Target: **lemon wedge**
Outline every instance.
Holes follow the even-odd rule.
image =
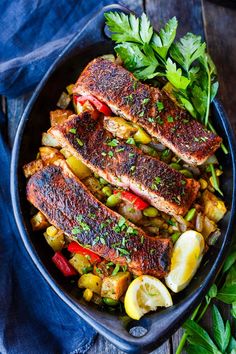
[[[166,287],[161,281],[156,278],[152,276],[146,275],[142,275],[133,280],[129,286],[125,296],[124,302],[125,310],[128,316],[135,320],[139,320],[142,316],[150,311],[155,311],[159,307],[168,307],[173,305],[172,299],[170,293]]]
[[[171,266],[169,274],[166,276],[165,280],[166,284],[172,291],[176,293],[184,289],[189,283],[193,277],[197,270],[200,264],[203,254],[205,243],[203,236],[199,233],[193,230],[190,230],[183,233],[179,238],[175,244],[171,260]]]

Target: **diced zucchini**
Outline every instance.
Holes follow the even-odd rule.
[[[124,119],[120,117],[105,117],[104,120],[104,128],[113,134],[113,135],[122,139],[127,139],[132,135],[137,132],[137,128],[135,128],[132,124],[128,122]]]
[[[87,268],[88,270],[91,266],[90,262],[88,260],[84,255],[80,254],[75,254],[69,261],[70,264],[77,270],[79,274],[83,275],[83,274],[87,273]]]
[[[73,114],[74,113],[70,110],[60,109],[56,109],[58,110],[52,111],[50,113],[50,122],[52,127],[63,124],[68,118],[69,116]]]
[[[95,293],[99,295],[101,294],[101,290],[102,282],[101,278],[91,273],[89,273],[81,276],[78,282],[78,287],[81,288],[89,289]]]
[[[64,235],[62,231],[63,230],[57,230],[54,226],[49,226],[44,234],[44,236],[48,244],[55,252],[60,251],[61,251],[65,243],[64,239]],[[55,229],[52,229],[53,228]]]
[[[27,164],[26,163],[23,167],[23,171],[26,178],[27,178],[31,176],[43,168],[43,163],[42,159],[39,159],[32,161]]]
[[[205,190],[202,195],[202,199],[204,207],[204,214],[211,220],[212,220],[217,223],[217,222],[223,218],[227,210],[223,201],[221,200],[212,193],[207,190]]]
[[[46,229],[46,228],[50,225],[45,216],[40,212],[40,211],[36,213],[30,220],[32,227],[33,231],[37,231]]]
[[[131,279],[130,273],[128,272],[118,272],[116,275],[112,275],[103,279],[102,285],[101,296],[110,298],[114,300],[119,300],[120,297],[124,294],[127,289]]]
[[[75,156],[70,156],[70,157],[66,159],[66,161],[70,168],[73,172],[78,178],[83,179],[91,175],[92,171],[80,160],[74,157]]]
[[[57,103],[57,107],[61,108],[62,109],[66,109],[69,104],[71,100],[70,95],[69,96],[66,92],[62,92],[62,93]]]
[[[60,151],[60,152],[66,159],[70,157],[71,155],[72,157],[72,155],[69,150],[65,149],[67,148],[62,148]]]
[[[150,143],[152,139],[151,138],[148,133],[145,132],[145,130],[136,124],[134,124],[134,127],[137,128],[137,132],[135,133],[133,137],[134,137],[135,141],[142,144],[146,144]]]
[[[42,145],[46,146],[55,147],[57,148],[61,146],[60,145],[58,141],[49,133],[45,133],[45,131],[42,135]]]
[[[40,154],[42,160],[44,165],[49,165],[53,163],[57,160],[60,159],[64,159],[64,157],[56,148],[45,146],[39,148]]]

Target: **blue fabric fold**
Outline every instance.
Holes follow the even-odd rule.
[[[31,1],[20,0],[16,1],[1,0],[0,5],[0,44],[0,94],[9,97],[16,97],[34,88],[41,79],[49,67],[58,56],[62,50],[69,41],[87,21],[87,17],[104,5],[117,2],[109,0],[61,0],[53,3],[51,0]]]
[[[16,227],[12,211],[9,190],[10,156],[10,150],[5,143],[3,138],[5,117],[0,110],[0,123],[1,127],[0,144],[0,164],[1,168],[0,181],[0,195],[1,199],[0,208],[0,262],[1,266],[0,275],[0,354],[27,354],[78,353],[85,353],[93,343],[96,335],[95,331],[66,305],[51,289],[36,269],[24,247]]]
[[[24,247],[15,224],[11,205],[9,184],[10,166],[10,146],[6,139],[8,126],[15,131],[19,121],[18,113],[10,117],[10,121],[7,121],[0,108],[0,164],[1,168],[0,181],[0,262],[1,266],[0,275],[0,354],[20,354],[85,353],[92,345],[96,336],[96,332],[67,306],[51,289],[36,269]],[[111,3],[111,1],[83,0],[79,1],[67,0],[62,0],[55,2],[48,0],[36,1],[27,1],[23,0],[13,1],[1,0],[0,5],[0,95],[11,97],[16,97],[33,89],[68,42],[86,22],[91,13],[96,11],[105,4]]]

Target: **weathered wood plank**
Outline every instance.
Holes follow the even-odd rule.
[[[236,132],[236,121],[235,117],[236,97],[234,93],[234,89],[236,85],[236,65],[235,61],[236,49],[236,27],[235,10],[217,5],[204,0],[202,1],[203,7],[203,17],[207,42],[209,51],[216,65],[218,72],[220,85],[219,94],[235,132]]]
[[[152,24],[156,30],[160,29],[165,22],[174,16],[176,16],[179,22],[178,30],[177,35],[179,37],[185,34],[190,31],[194,33],[202,35],[203,33],[202,19],[201,10],[201,0],[183,0],[179,1],[173,0],[145,0],[145,10],[151,20]]]

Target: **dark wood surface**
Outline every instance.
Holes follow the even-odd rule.
[[[189,31],[205,36],[208,45],[208,49],[217,67],[219,76],[220,85],[219,96],[222,101],[227,114],[236,133],[236,116],[235,118],[236,96],[235,92],[236,84],[236,10],[216,5],[205,0],[141,0],[125,0],[124,3],[133,10],[140,14],[144,10],[149,16],[154,27],[158,30],[164,22],[174,15],[179,19],[179,28],[178,35],[180,36]],[[11,143],[13,141],[15,133],[12,123],[19,119],[30,96],[27,95],[18,99],[1,100],[8,117],[8,132]],[[98,336],[95,343],[88,353],[91,354],[119,354],[124,353],[117,349],[102,337]],[[174,354],[178,345],[183,329],[179,329],[172,337],[159,348],[152,352],[154,354]],[[208,330],[211,326],[211,319],[210,313],[207,313],[202,323]],[[230,313],[227,306],[221,306],[223,316],[230,319]]]

